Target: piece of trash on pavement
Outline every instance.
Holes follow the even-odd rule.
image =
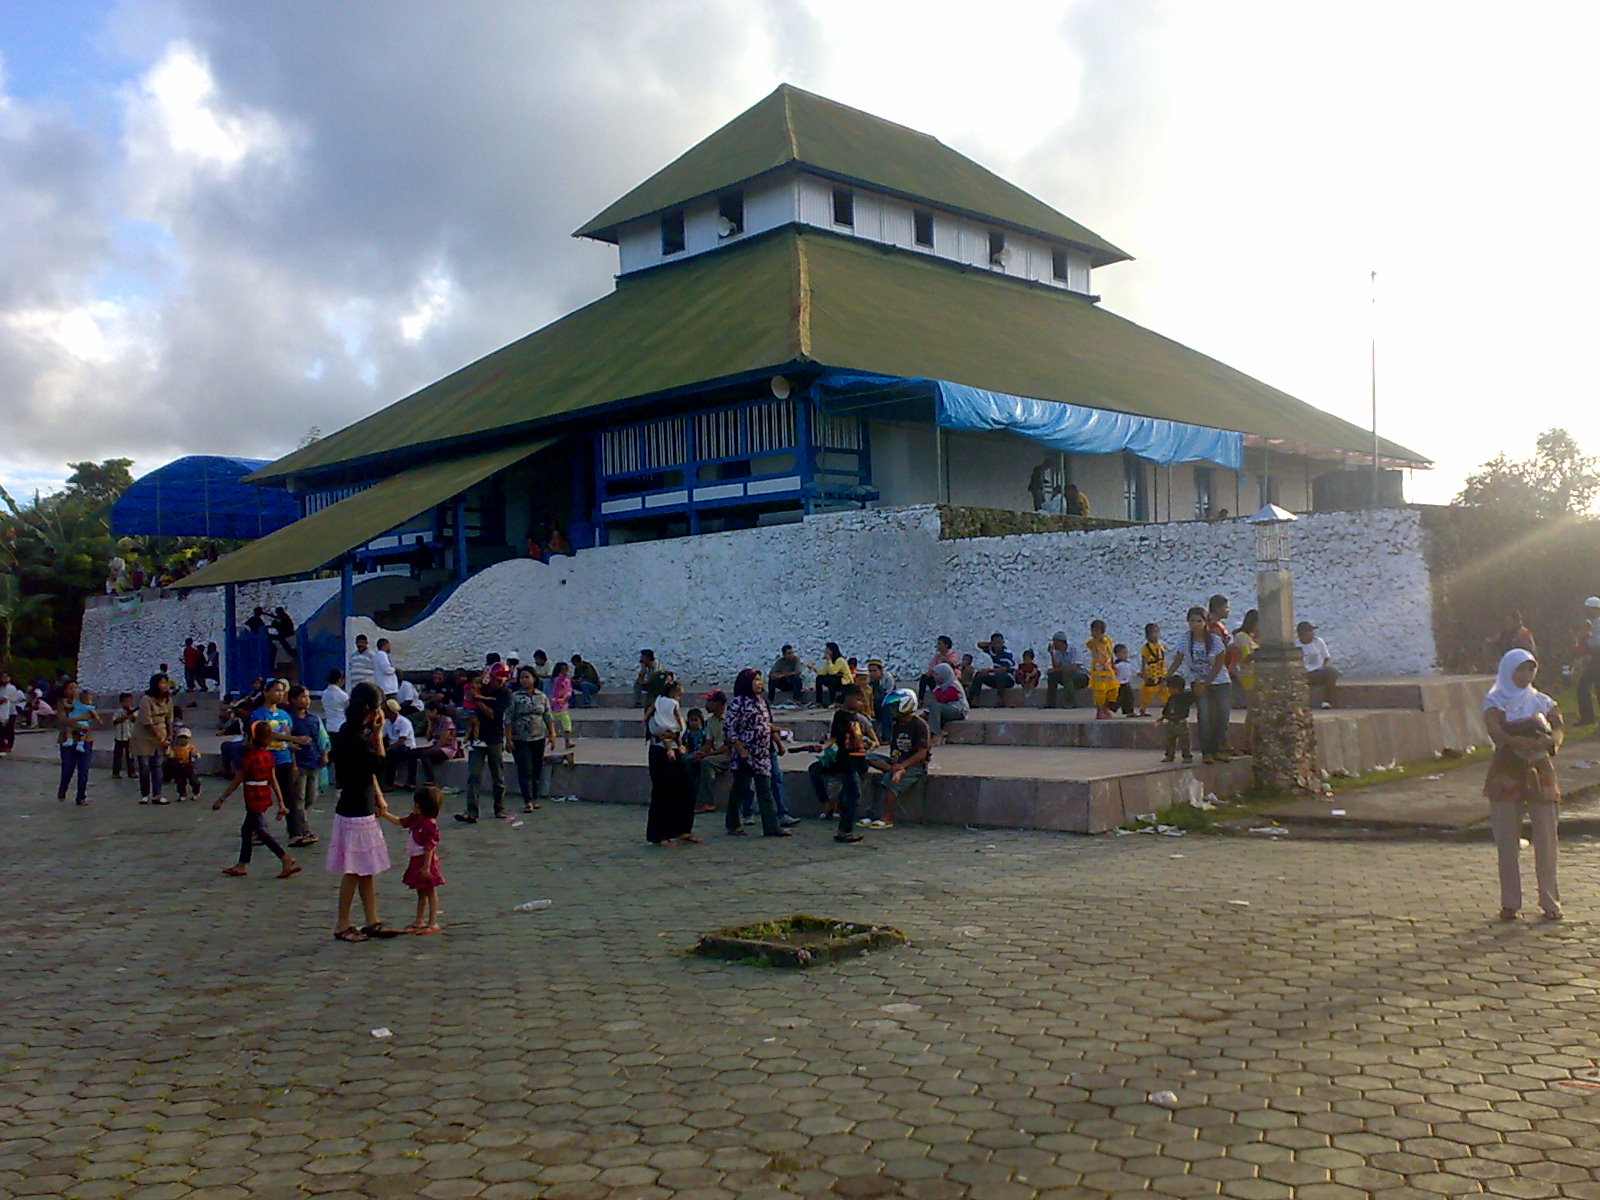
[[[371,1036],[376,1039],[386,1039],[392,1037],[392,1031],[386,1027],[380,1027],[371,1030]]]
[[[1600,761],[1594,760],[1584,760],[1567,763],[1570,768],[1579,769],[1592,769],[1600,766]]]
[[[1185,857],[1185,855],[1181,853],[1174,853],[1168,856],[1172,859],[1181,859]]]
[[[1529,840],[1525,838],[1521,838],[1519,841],[1519,849],[1525,850],[1530,848],[1531,844]]]
[[[956,932],[969,936],[979,936],[987,932],[984,927],[973,925],[956,927]]]
[[[1330,809],[1331,815],[1340,816],[1345,816],[1347,810],[1343,809]]]
[[[511,823],[510,827],[514,829],[520,828],[524,826],[524,822],[520,820],[516,820]]]
[[[1244,907],[1249,907],[1251,903],[1247,900],[1243,900],[1233,899],[1226,902],[1230,905]]]
[[[1425,781],[1437,781],[1442,780],[1446,777],[1441,773],[1439,774],[1431,774],[1420,777]]]
[[[548,899],[539,899],[520,904],[515,906],[513,911],[522,912],[534,912],[547,910],[551,907],[552,901]]]
[[[1151,1102],[1163,1106],[1172,1107],[1178,1105],[1178,1096],[1170,1090],[1162,1090],[1151,1094],[1149,1098]]]
[[[1289,831],[1285,827],[1273,825],[1275,826],[1253,827],[1247,831],[1252,834],[1256,834],[1276,836],[1287,835]]]

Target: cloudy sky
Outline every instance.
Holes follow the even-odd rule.
[[[1581,4],[1060,0],[1055,3],[841,3],[768,0],[417,0],[249,3],[221,0],[0,0],[0,482],[15,491],[59,484],[66,460],[128,455],[142,472],[184,452],[276,457],[313,427],[330,432],[608,290],[615,251],[567,234],[638,181],[785,80],[926,131],[1012,179],[1137,256],[1096,274],[1105,306],[1365,426],[1369,418],[1369,339],[1376,329],[1381,430],[1439,462],[1410,485],[1414,499],[1447,500],[1471,468],[1501,450],[1526,455],[1539,428],[1563,424],[1600,452],[1600,410],[1588,370],[1600,252],[1592,158],[1599,7]]]

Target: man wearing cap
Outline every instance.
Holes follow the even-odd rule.
[[[1600,686],[1600,596],[1591,596],[1584,601],[1585,619],[1584,643],[1586,654],[1577,684],[1577,693],[1579,712],[1577,724],[1585,726],[1595,724],[1594,693]]]
[[[385,745],[385,787],[396,787],[401,767],[406,769],[406,787],[416,787],[417,745],[414,726],[397,699],[385,700],[384,708],[386,721],[383,733]]]
[[[1323,709],[1332,709],[1339,673],[1332,663],[1331,654],[1325,642],[1316,633],[1316,626],[1308,621],[1300,621],[1297,626],[1297,634],[1301,647],[1312,704]]]
[[[702,697],[707,711],[705,723],[705,739],[701,747],[693,756],[690,765],[693,772],[696,807],[696,813],[713,812],[717,807],[712,795],[716,780],[729,769],[730,749],[725,730],[724,721],[727,699],[723,690],[715,689]]]
[[[805,694],[802,676],[802,663],[793,645],[785,644],[782,648],[780,655],[774,662],[768,677],[768,695],[772,705],[779,705],[781,691],[788,691],[792,694],[791,707],[797,707]]]
[[[511,699],[506,683],[511,673],[505,663],[497,661],[489,668],[487,679],[478,690],[471,707],[478,720],[479,740],[469,751],[467,769],[466,812],[455,814],[455,819],[463,823],[476,823],[479,815],[478,797],[481,772],[486,766],[491,784],[494,817],[504,819],[507,815],[505,808],[504,757],[506,738],[505,716]]]
[[[1047,685],[1046,708],[1056,708],[1058,691],[1064,691],[1065,699],[1064,707],[1072,708],[1077,706],[1076,690],[1086,687],[1089,681],[1079,662],[1076,650],[1065,631],[1058,630],[1052,636],[1049,647],[1049,664],[1046,674]]]

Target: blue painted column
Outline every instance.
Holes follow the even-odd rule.
[[[238,676],[235,647],[237,635],[236,600],[236,585],[231,583],[224,586],[224,648],[222,658],[223,678],[219,685],[223,693],[230,691],[232,683]]]
[[[468,577],[467,551],[466,506],[464,497],[457,497],[454,503],[456,577],[459,583]]]
[[[338,636],[340,643],[339,665],[341,670],[348,672],[348,664],[347,657],[349,652],[348,623],[354,615],[354,588],[352,559],[348,555],[341,560],[340,617]],[[307,687],[315,684],[308,682]]]
[[[804,513],[809,516],[815,508],[815,481],[817,465],[817,448],[815,444],[813,412],[818,402],[817,391],[814,384],[808,386],[801,395],[795,398],[796,432],[796,463],[800,480],[800,487]]]

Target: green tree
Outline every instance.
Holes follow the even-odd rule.
[[[1533,457],[1514,461],[1501,453],[1468,478],[1455,501],[1457,505],[1496,508],[1509,513],[1541,517],[1557,517],[1588,514],[1600,492],[1600,460],[1584,454],[1575,439],[1565,429],[1553,428],[1539,435]]]
[[[113,458],[98,463],[86,462],[67,463],[72,472],[66,483],[66,496],[83,499],[92,505],[111,506],[133,483],[131,472],[132,459]]]
[[[129,459],[110,459],[99,462],[70,463],[72,474],[63,490],[20,502],[0,486],[0,569],[8,578],[8,586],[0,598],[0,615],[7,659],[14,652],[68,666],[75,659],[85,596],[100,590],[113,549],[108,517],[112,504],[132,482]]]

